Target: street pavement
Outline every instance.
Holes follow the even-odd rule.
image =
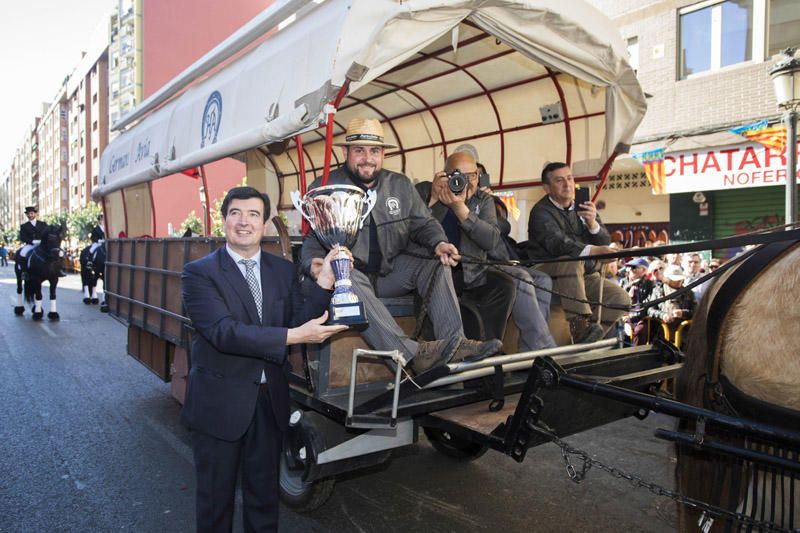
[[[58,285],[60,322],[32,322],[29,309],[23,318],[12,315],[16,299],[12,268],[0,269],[0,532],[189,532],[194,530],[194,478],[189,431],[179,424],[180,405],[169,395],[169,386],[126,354],[126,328],[97,308],[82,304],[79,277],[71,274]],[[586,531],[673,532],[676,512],[672,502],[594,468],[580,485],[568,480],[559,449],[550,443],[530,450],[522,465],[492,450],[474,462],[461,463],[439,454],[421,436],[418,445],[398,451],[389,464],[340,479],[328,504],[311,514],[300,515],[282,507],[280,525],[284,532],[455,532],[466,531],[539,532]],[[567,442],[609,463],[672,489],[673,453],[669,445],[652,437],[654,427],[672,427],[672,418],[651,415],[644,421],[624,420],[569,438]],[[242,531],[239,507],[234,531]]]

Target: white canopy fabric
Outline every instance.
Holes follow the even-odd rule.
[[[604,15],[580,1],[545,0],[326,0],[286,27],[273,33],[260,45],[170,101],[119,136],[102,153],[100,180],[92,195],[98,200],[110,192],[302,134],[312,180],[323,163],[324,133],[316,130],[337,90],[349,79],[351,84],[335,118],[335,135],[341,135],[348,119],[357,115],[378,118],[384,123],[388,140],[400,146],[386,164],[411,176],[429,177],[445,155],[461,143],[471,143],[501,186],[529,183],[548,159],[571,162],[576,175],[596,175],[614,151],[625,152],[646,109],[643,93],[627,60],[626,48],[613,25]],[[279,178],[298,176],[292,152],[269,156]],[[558,102],[562,115],[545,121],[539,108]]]

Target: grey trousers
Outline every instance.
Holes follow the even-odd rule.
[[[351,276],[354,292],[364,304],[369,326],[360,334],[367,344],[375,350],[402,350],[407,361],[413,359],[417,350],[417,343],[401,330],[379,297],[394,297],[403,296],[415,290],[424,299],[438,263],[438,259],[423,259],[401,254],[395,258],[392,272],[385,276],[378,276],[375,289],[371,283],[369,277],[361,271],[353,270]],[[464,335],[458,301],[454,289],[450,267],[441,266],[436,278],[428,308],[428,313],[433,323],[435,339],[446,339],[455,336],[463,339]]]
[[[565,262],[538,264],[536,268],[552,276],[554,290],[559,293],[585,300],[598,301],[600,294],[600,286],[603,285],[603,304],[621,305],[630,307],[631,301],[628,293],[612,280],[602,280],[598,272],[584,274],[584,261],[569,261]],[[577,315],[592,315],[592,322],[597,320],[597,306],[590,306],[588,303],[562,298],[561,302],[568,320]],[[603,307],[601,316],[602,324],[607,328],[627,311]]]
[[[516,282],[516,297],[512,313],[512,317],[520,332],[519,343],[519,351],[528,351],[546,348],[555,347],[556,343],[551,334],[544,314],[541,309],[538,293],[543,291],[538,291],[531,285],[531,281],[539,286],[548,288],[553,285],[548,276],[541,272],[521,267],[498,265],[496,267],[512,276]],[[550,296],[547,292],[547,314],[549,315]],[[531,271],[537,272],[537,280],[533,278]]]

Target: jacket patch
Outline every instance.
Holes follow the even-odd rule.
[[[387,198],[386,202],[386,206],[390,215],[394,216],[398,216],[401,212],[400,207],[400,202],[398,198],[393,196]]]

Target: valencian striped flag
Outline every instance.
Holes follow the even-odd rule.
[[[664,194],[666,191],[666,182],[664,170],[664,161],[665,153],[663,149],[659,148],[654,150],[633,154],[632,157],[644,165],[646,175],[652,187],[653,193],[658,194]]]
[[[509,191],[499,191],[501,192],[495,193],[504,203],[508,211],[511,215],[515,221],[519,219],[520,214],[520,210],[517,205],[515,196],[513,192]]]
[[[767,120],[763,120],[755,123],[735,128],[730,130],[731,132],[745,137],[750,140],[758,143],[769,149],[771,149],[778,153],[782,153],[786,147],[787,137],[786,128],[782,125],[777,125],[770,127]]]

